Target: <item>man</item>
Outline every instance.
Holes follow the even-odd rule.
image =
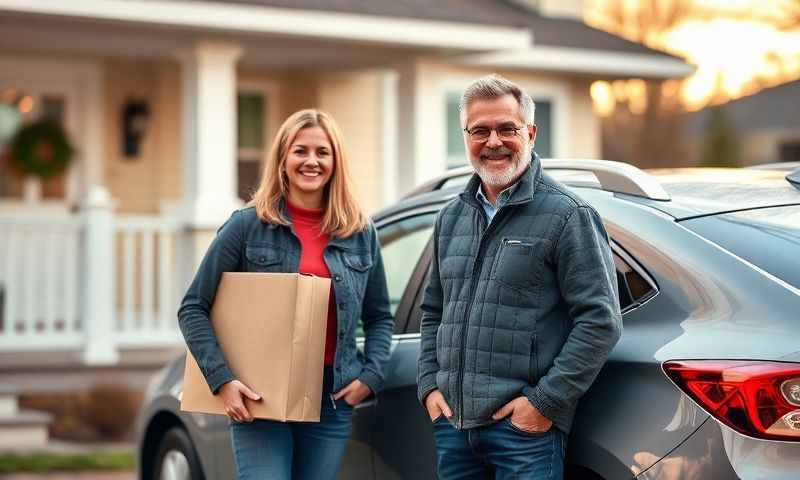
[[[439,478],[482,478],[493,472],[497,478],[562,479],[565,445],[578,400],[590,386],[622,332],[614,266],[606,232],[596,211],[545,173],[532,150],[536,135],[533,101],[517,85],[495,74],[477,80],[464,91],[460,106],[468,157],[476,172],[461,195],[446,205],[438,217],[434,229],[434,256],[422,306],[421,343],[418,378],[418,395],[434,424]]]

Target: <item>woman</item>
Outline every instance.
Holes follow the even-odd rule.
[[[261,183],[248,207],[235,212],[219,231],[205,256],[179,310],[179,324],[191,352],[197,361],[212,391],[223,399],[231,424],[232,441],[239,479],[335,479],[351,430],[352,407],[378,392],[384,380],[383,367],[388,358],[393,325],[383,265],[376,232],[358,206],[350,189],[346,158],[338,129],[330,116],[318,110],[302,110],[290,116],[279,129],[268,156]],[[279,422],[252,418],[243,401],[244,396],[256,401],[271,392],[255,392],[234,377],[227,365],[209,320],[209,314],[222,273],[228,271],[283,272],[307,273],[332,278],[327,324],[323,389],[320,422]],[[356,352],[355,333],[359,317],[363,322],[365,343],[363,355]]]

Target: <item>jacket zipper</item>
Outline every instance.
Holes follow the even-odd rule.
[[[459,430],[463,429],[464,421],[464,395],[463,390],[464,362],[466,338],[464,336],[464,330],[468,327],[472,309],[475,301],[475,295],[479,278],[476,281],[476,269],[478,277],[480,274],[480,270],[483,264],[482,255],[484,244],[484,240],[492,233],[499,221],[499,216],[506,206],[506,205],[497,210],[492,220],[484,230],[482,223],[488,220],[478,212],[478,222],[482,232],[479,241],[479,247],[471,275],[472,282],[470,289],[469,303],[466,312],[466,317],[461,330],[461,336],[462,340],[460,344],[459,355],[459,378],[458,385],[460,402],[458,406],[458,426]]]

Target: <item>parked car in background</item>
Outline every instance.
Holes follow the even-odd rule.
[[[546,172],[560,179],[599,211],[608,230],[617,271],[625,332],[591,389],[581,401],[568,447],[567,476],[574,479],[796,479],[800,470],[800,343],[797,338],[800,304],[800,189],[786,179],[786,172],[739,169],[680,169],[645,172],[624,163],[584,160],[542,160]],[[459,193],[471,172],[462,168],[426,184],[402,200],[374,216],[382,245],[396,325],[385,391],[355,407],[353,432],[340,478],[370,479],[435,478],[435,457],[431,423],[416,398],[416,376],[421,313],[419,307],[431,255],[430,238],[436,212]],[[152,380],[138,422],[140,479],[229,479],[235,476],[227,418],[178,411],[184,360],[178,357]]]

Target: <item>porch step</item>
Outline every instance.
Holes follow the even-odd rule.
[[[111,384],[126,385],[134,389],[143,391],[154,374],[169,361],[175,358],[185,351],[185,347],[170,347],[157,349],[121,350],[118,364],[105,366],[90,366],[83,363],[79,352],[36,351],[28,352],[0,352],[0,385],[7,384],[16,385],[21,393],[44,393],[78,391],[90,388],[99,384]]]
[[[47,413],[30,410],[19,410],[17,400],[19,389],[11,385],[1,385],[0,390],[0,450],[37,447],[43,447],[47,444],[49,436],[48,429],[53,417]]]

